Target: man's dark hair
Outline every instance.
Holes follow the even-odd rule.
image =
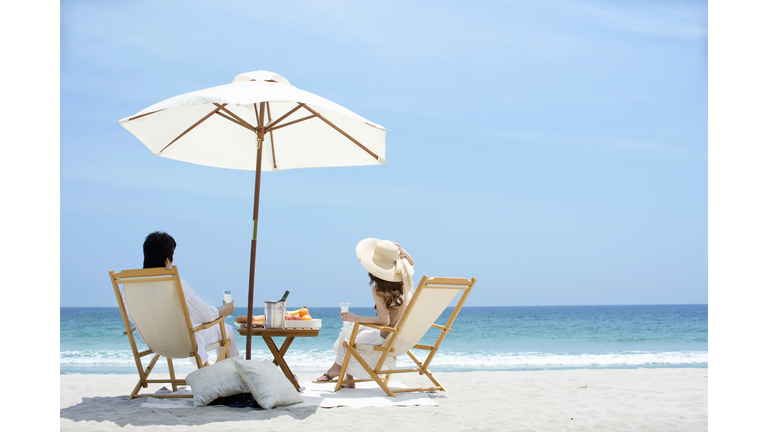
[[[144,259],[143,268],[148,268],[165,267],[165,260],[167,259],[172,263],[174,252],[176,247],[176,243],[172,236],[164,232],[155,231],[147,236],[143,245]]]

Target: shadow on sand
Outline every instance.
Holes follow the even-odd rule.
[[[267,420],[282,416],[288,416],[298,420],[306,419],[317,411],[319,407],[279,407],[269,410],[250,408],[235,408],[224,406],[208,406],[194,409],[184,408],[159,409],[155,408],[141,408],[141,404],[146,401],[146,397],[130,400],[125,396],[115,396],[111,397],[83,397],[82,402],[60,410],[60,417],[72,420],[76,422],[83,421],[111,422],[121,427],[128,425],[139,426],[165,425],[169,426],[184,425],[203,425],[211,423],[239,421]]]

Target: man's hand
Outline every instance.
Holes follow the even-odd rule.
[[[234,301],[227,303],[223,301],[222,302],[223,306],[219,309],[219,317],[224,317],[230,315],[234,312]]]

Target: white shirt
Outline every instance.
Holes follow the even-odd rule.
[[[184,280],[181,280],[182,289],[184,293],[185,299],[193,326],[213,321],[219,317],[219,309],[213,306],[207,305]]]

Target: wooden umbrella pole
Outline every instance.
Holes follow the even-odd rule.
[[[246,359],[251,360],[251,348],[254,292],[255,266],[257,239],[258,213],[259,207],[260,182],[262,158],[262,145],[265,133],[263,128],[259,127],[257,131],[257,157],[255,181],[253,220],[253,230],[251,244],[251,254],[249,284],[248,307],[247,319],[246,340]]]

